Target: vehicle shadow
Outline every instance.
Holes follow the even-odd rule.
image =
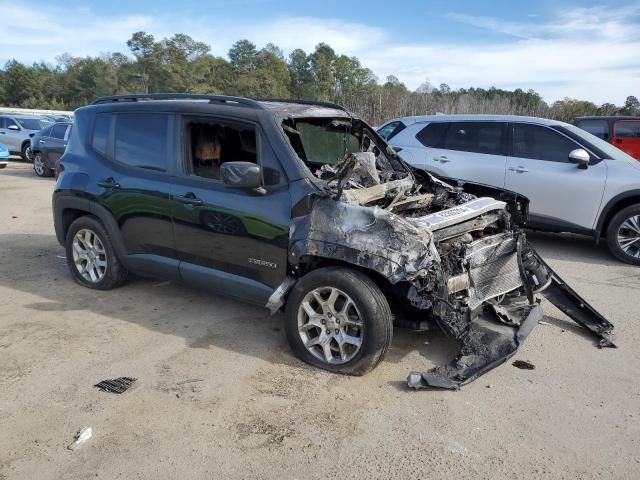
[[[16,162],[16,166],[11,164],[3,169],[0,170],[0,175],[12,177],[31,178],[42,181],[46,181],[50,182],[55,179],[52,177],[40,177],[36,175],[31,164],[24,162]]]
[[[625,264],[614,257],[608,250],[605,241],[601,241],[599,245],[595,244],[594,240],[590,237],[575,234],[565,233],[551,233],[535,231],[527,231],[527,238],[534,247],[541,255],[544,260],[550,260],[552,264],[554,260],[574,262],[589,263],[594,265],[613,266],[625,266]]]
[[[38,300],[22,305],[28,309],[43,312],[53,312],[63,315],[69,312],[85,311],[136,324],[146,329],[183,338],[188,347],[200,349],[217,348],[260,358],[272,363],[307,367],[290,353],[285,337],[282,314],[270,315],[266,308],[251,306],[229,298],[165,281],[133,277],[121,288],[109,291],[92,290],[76,284],[72,279],[66,264],[65,252],[53,235],[0,234],[0,286],[34,295]],[[448,362],[457,353],[457,343],[446,337],[436,328],[425,333],[395,328],[393,343],[385,361],[399,364],[408,354],[417,359],[416,368],[425,369]],[[80,321],[81,316],[72,316]]]

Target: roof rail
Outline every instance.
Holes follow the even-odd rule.
[[[313,100],[293,99],[262,98],[256,98],[253,100],[260,101],[269,102],[290,103],[308,105],[312,105],[338,109],[349,113],[349,111],[344,107],[340,105],[328,102],[318,101]]]
[[[154,93],[152,94],[138,94],[122,95],[98,97],[91,102],[91,105],[122,102],[137,102],[143,100],[207,100],[211,103],[232,104],[236,104],[262,110],[263,106],[253,99],[241,97],[201,94],[177,93]]]

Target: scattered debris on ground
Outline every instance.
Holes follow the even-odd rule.
[[[94,385],[94,387],[98,388],[106,392],[112,393],[121,394],[128,390],[137,379],[129,377],[119,377],[119,378],[108,380],[104,380]]]
[[[74,438],[74,441],[66,447],[70,450],[74,450],[80,447],[86,443],[92,436],[92,427],[85,427],[78,432]]]
[[[512,363],[512,365],[520,369],[531,370],[535,369],[535,365],[531,363],[528,361],[521,360],[517,360]]]
[[[192,383],[201,382],[204,380],[202,379],[186,379],[188,380],[184,380],[177,382],[176,381],[176,385],[180,385]]]

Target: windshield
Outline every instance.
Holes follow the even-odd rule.
[[[351,125],[344,123],[333,123],[329,125],[317,125],[307,122],[296,122],[296,128],[299,132],[300,140],[306,161],[314,167],[320,167],[326,164],[333,165],[342,161],[348,154],[360,151],[359,140],[355,135],[351,133]]]
[[[17,122],[19,123],[22,128],[29,130],[40,130],[45,127],[53,123],[45,120],[28,118],[16,118]]]
[[[623,159],[635,162],[637,161],[635,159],[616,147],[602,139],[574,125],[563,125],[564,128],[577,135],[601,150],[606,154],[608,158],[616,160],[619,159]]]

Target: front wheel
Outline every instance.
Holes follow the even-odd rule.
[[[607,230],[607,244],[612,254],[624,262],[635,265],[640,265],[640,204],[636,204],[623,209],[614,216],[611,221]]]
[[[33,155],[33,169],[37,176],[44,177],[51,177],[52,175],[51,169],[48,166],[42,157],[41,153],[38,152]]]
[[[369,277],[355,270],[337,267],[328,267],[316,270],[306,275],[296,284],[287,301],[285,324],[287,339],[294,354],[307,363],[333,372],[352,375],[362,375],[373,369],[384,357],[391,343],[393,331],[392,314],[387,300],[379,288]]]

